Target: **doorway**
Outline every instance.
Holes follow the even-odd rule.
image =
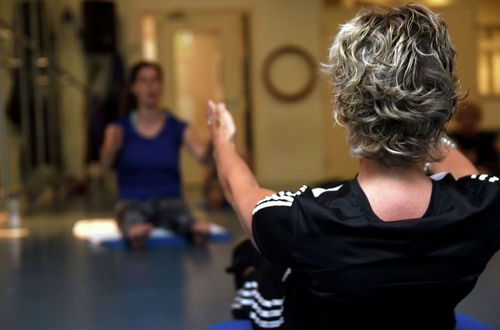
[[[246,54],[244,26],[245,21],[243,12],[226,10],[188,10],[167,12],[158,22],[157,30],[158,50],[158,61],[166,70],[164,100],[174,114],[190,123],[203,140],[208,140],[208,133],[205,116],[205,104],[208,99],[226,103],[234,117],[237,128],[236,144],[241,153],[249,153],[250,142],[247,136],[249,121],[248,60]],[[204,170],[184,149],[182,156],[182,169],[184,185],[198,186],[203,182]]]

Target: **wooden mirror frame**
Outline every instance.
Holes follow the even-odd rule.
[[[263,65],[262,77],[266,88],[272,95],[279,99],[287,101],[295,101],[303,98],[312,91],[316,81],[316,64],[312,56],[305,50],[297,46],[287,45],[278,48],[269,54],[266,58]],[[302,88],[293,92],[287,92],[280,89],[274,84],[271,78],[271,70],[274,63],[279,57],[286,54],[292,54],[297,55],[305,61],[309,69],[309,78]]]

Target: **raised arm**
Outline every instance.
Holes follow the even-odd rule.
[[[233,119],[223,103],[216,104],[209,100],[207,107],[207,115],[209,128],[214,147],[214,154],[219,178],[226,197],[236,211],[242,226],[250,238],[253,240],[252,231],[252,213],[255,206],[258,201],[267,196],[274,193],[274,191],[262,188],[258,184],[253,174],[245,162],[237,153],[234,142],[234,136],[236,131]]]
[[[100,160],[102,168],[106,171],[110,169],[115,161],[118,153],[122,146],[123,134],[122,127],[118,125],[114,124],[110,124],[105,128],[104,141],[100,151]]]
[[[210,162],[213,150],[212,143],[203,143],[199,138],[194,128],[190,125],[184,130],[183,137],[183,142],[195,159],[204,164],[208,164]]]
[[[437,162],[431,163],[431,170],[433,173],[444,172],[448,172],[452,174],[455,179],[474,174],[478,174],[478,170],[466,156],[456,148],[452,142],[445,137],[443,145],[443,148],[448,149],[443,151],[448,153],[441,162]]]

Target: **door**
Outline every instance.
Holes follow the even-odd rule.
[[[164,103],[168,105],[174,114],[190,122],[202,139],[207,140],[208,136],[205,115],[205,105],[208,98],[220,102],[225,101],[234,117],[238,132],[236,138],[236,143],[239,150],[243,151],[247,145],[246,136],[246,121],[247,102],[245,94],[245,85],[243,25],[243,16],[241,12],[235,11],[195,10],[167,12],[158,22],[158,60],[165,70],[165,78]],[[184,149],[182,157],[182,170],[184,183],[190,185],[198,185],[203,181],[204,170]]]

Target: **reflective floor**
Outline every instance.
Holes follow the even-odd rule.
[[[223,271],[228,264],[234,241],[212,244],[206,249],[183,246],[159,247],[146,252],[134,253],[119,250],[95,249],[72,235],[72,225],[77,219],[110,216],[110,212],[89,212],[82,202],[67,206],[67,210],[25,218],[22,224],[31,231],[30,237],[17,239],[0,239],[0,329],[98,330],[103,329],[176,329],[206,329],[209,324],[230,318],[229,307],[233,292],[232,278]],[[471,295],[460,305],[459,310],[500,329],[500,254],[497,254]],[[228,228],[236,240],[243,234],[231,210],[199,214]],[[197,202],[194,196],[190,202]]]

